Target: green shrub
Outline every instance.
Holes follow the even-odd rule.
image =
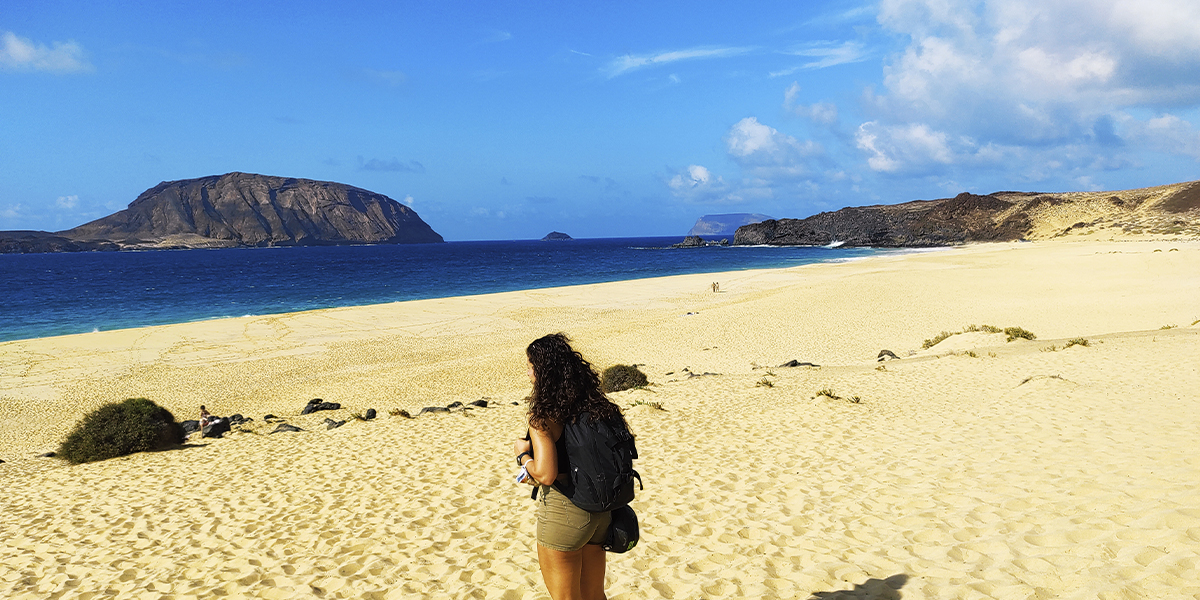
[[[764,377],[756,383],[756,387],[762,387],[773,388],[774,384],[771,380],[766,377]]]
[[[648,382],[647,376],[635,366],[629,365],[614,365],[604,370],[601,376],[601,390],[606,393],[616,392],[646,386]]]
[[[1074,346],[1079,346],[1088,347],[1091,343],[1085,338],[1075,338],[1070,340],[1064,345],[1064,349]]]
[[[73,464],[104,460],[133,453],[167,448],[182,443],[184,436],[183,429],[168,410],[145,398],[134,398],[105,405],[86,415],[61,444],[58,455]]]
[[[933,338],[924,340],[922,347],[923,349],[927,349],[931,348],[942,341],[956,334],[945,330]]]
[[[1019,338],[1030,340],[1036,340],[1036,335],[1020,327],[1006,327],[1003,331],[1007,336],[1007,343]]]

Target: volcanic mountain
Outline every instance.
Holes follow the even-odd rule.
[[[445,241],[410,208],[384,195],[338,183],[233,172],[229,174],[161,183],[139,195],[126,209],[72,229],[52,234],[41,232],[6,232],[0,236],[0,251],[47,251],[104,249],[126,249],[423,243]]]

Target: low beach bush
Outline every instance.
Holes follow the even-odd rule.
[[[77,464],[103,460],[139,452],[163,449],[182,443],[184,439],[184,430],[168,410],[145,398],[133,398],[116,403],[107,404],[86,415],[62,443],[57,454],[72,464]]]
[[[630,408],[641,406],[645,406],[654,409],[664,411],[666,410],[660,402],[654,401],[647,401],[639,399],[630,404]]]
[[[1079,346],[1088,347],[1090,344],[1089,340],[1082,338],[1075,338],[1070,340],[1064,345],[1064,349],[1069,348],[1073,346]]]
[[[924,340],[922,347],[924,349],[928,349],[956,334],[954,332],[943,331],[939,334],[929,339]]]
[[[603,392],[608,393],[648,386],[648,377],[634,365],[613,365],[604,370],[601,376],[601,388]]]
[[[1035,340],[1037,336],[1031,332],[1020,327],[1006,327],[1003,331],[1007,336],[1007,342],[1011,342],[1018,338],[1030,340]]]
[[[756,387],[762,387],[773,388],[774,384],[771,380],[766,377],[764,377],[756,383]]]

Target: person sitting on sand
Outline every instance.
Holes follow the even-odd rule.
[[[205,427],[210,423],[212,419],[212,415],[209,413],[204,405],[200,405],[200,413],[199,424],[201,431]]]
[[[577,507],[565,496],[551,485],[559,476],[560,453],[566,450],[558,445],[565,424],[585,411],[600,419],[623,418],[619,407],[608,399],[600,389],[600,380],[592,366],[570,346],[568,337],[560,333],[545,336],[534,341],[527,347],[528,373],[533,387],[528,409],[529,439],[518,440],[514,446],[518,461],[531,477],[526,483],[538,486],[537,529],[536,535],[538,558],[544,581],[553,600],[601,600],[605,598],[604,588],[606,553],[602,546],[611,522],[611,512],[590,513]]]

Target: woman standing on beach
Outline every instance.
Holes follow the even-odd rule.
[[[518,440],[514,447],[518,462],[532,478],[525,482],[538,487],[537,530],[536,538],[539,563],[545,584],[553,600],[604,600],[606,553],[602,546],[611,522],[611,512],[590,513],[579,508],[552,486],[559,474],[566,445],[561,440],[564,424],[572,422],[584,411],[599,419],[623,418],[619,407],[608,399],[600,389],[599,377],[589,363],[569,345],[569,339],[562,333],[545,336],[534,341],[527,347],[528,373],[534,389],[529,399],[529,439]]]

